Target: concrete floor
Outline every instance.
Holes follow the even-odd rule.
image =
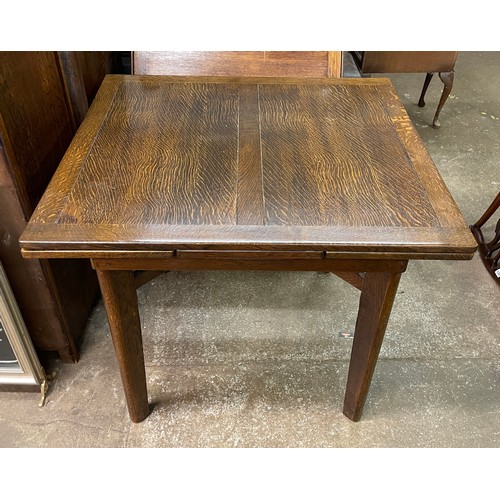
[[[316,273],[167,273],[139,289],[150,400],[155,406],[150,417],[138,425],[129,421],[102,302],[92,312],[81,345],[81,361],[74,366],[52,361],[47,368],[56,372],[45,408],[37,408],[38,395],[27,393],[0,393],[0,446],[7,447],[499,447],[500,441],[500,290],[476,256],[469,262],[411,262],[401,283],[361,422],[353,423],[341,414],[351,341],[339,334],[354,329],[358,292],[334,276]],[[441,116],[442,127],[438,131],[429,126],[442,88],[437,77],[430,85],[425,109],[416,107],[424,75],[390,75],[403,102],[468,223],[476,221],[500,189],[500,53],[461,53],[457,62],[455,85]]]

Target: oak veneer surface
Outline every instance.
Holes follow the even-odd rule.
[[[79,255],[105,257],[119,251],[226,250],[317,251],[328,252],[328,257],[372,258],[377,255],[386,258],[471,258],[477,244],[387,78],[371,80],[210,78],[111,75],[106,78],[90,110],[21,239],[24,256],[70,257]]]

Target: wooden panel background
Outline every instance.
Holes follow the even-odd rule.
[[[8,134],[18,169],[15,175],[19,180],[19,184],[25,186],[32,211],[41,197],[74,134],[75,128],[67,102],[65,90],[60,77],[57,57],[54,52],[0,52],[0,111],[4,124],[4,138]]]
[[[38,261],[28,261],[22,258],[19,243],[20,236],[72,139],[78,124],[87,111],[87,97],[82,72],[77,64],[63,68],[64,58],[58,52],[0,52],[0,257],[31,337],[38,350],[56,350],[64,361],[75,361],[79,358],[75,342],[82,331],[97,291],[97,280],[88,262],[79,260],[50,261],[46,259]],[[76,61],[79,56],[72,51],[65,60]],[[91,53],[78,53],[88,59],[101,57]],[[89,85],[95,72],[89,71],[88,81]],[[101,65],[96,59],[92,64]],[[94,86],[100,83],[98,76]]]

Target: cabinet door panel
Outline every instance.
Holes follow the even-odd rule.
[[[38,202],[74,135],[75,129],[68,106],[66,94],[60,75],[57,57],[54,52],[0,52],[0,113],[15,159],[11,166],[17,170],[14,175],[19,183],[25,186],[30,205],[27,209],[33,210]],[[27,218],[32,214],[26,213]]]

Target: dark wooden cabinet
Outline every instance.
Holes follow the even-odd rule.
[[[77,341],[82,332],[97,292],[97,282],[94,271],[83,261],[33,261],[23,259],[20,252],[19,237],[48,184],[87,110],[89,104],[109,67],[110,54],[102,52],[0,52],[0,258],[34,344],[38,350],[56,351],[63,361],[78,361]]]

